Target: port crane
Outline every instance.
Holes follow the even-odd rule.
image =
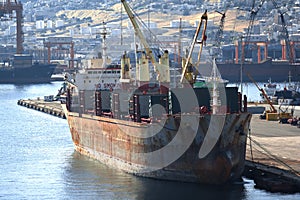
[[[223,35],[225,21],[227,9],[226,7],[226,11],[225,9],[224,13],[217,11],[215,11],[221,15],[221,17],[219,27],[219,28],[216,34],[215,38],[215,42],[214,46],[218,48],[218,50],[213,56],[213,57],[217,57],[218,56],[216,55],[221,53],[220,49],[221,47],[221,43]]]
[[[266,100],[269,105],[270,105],[270,109],[264,112],[264,114],[259,117],[264,120],[268,113],[277,114],[278,114],[279,119],[280,121],[284,119],[286,119],[292,116],[292,114],[287,112],[287,107],[284,111],[281,107],[281,104],[279,107],[279,113],[277,110],[274,106],[265,92],[263,88],[261,88],[258,84],[248,72],[247,74],[249,78],[255,85],[261,93]]]
[[[293,51],[291,51],[291,42],[289,38],[289,34],[287,29],[287,25],[284,17],[284,13],[283,13],[275,0],[271,0],[274,6],[277,10],[280,16],[281,21],[282,25],[283,32],[283,36],[285,43],[287,55],[290,57],[288,58],[291,63],[294,62],[294,58]]]
[[[16,53],[19,54],[23,53],[23,38],[24,32],[23,34],[22,27],[23,19],[22,14],[23,10],[23,6],[21,2],[16,0],[12,1],[13,0],[7,0],[0,3],[0,18],[2,18],[6,15],[8,15],[11,17],[13,17],[13,11],[15,11],[16,15],[16,44],[17,48],[16,49]]]
[[[152,50],[145,37],[141,30],[141,29],[136,20],[136,18],[132,10],[128,4],[125,0],[121,0],[121,2],[134,28],[136,34],[140,40],[145,49],[146,53],[146,55],[153,65],[156,73],[157,73],[157,80],[161,83],[169,83],[170,81],[170,77],[169,64],[167,67],[163,64],[157,62],[152,51]]]
[[[258,12],[259,12],[266,0],[261,0],[258,6],[255,9],[255,0],[253,0],[251,12],[250,10],[250,19],[247,31],[246,40],[247,41],[248,41],[252,30],[254,24],[255,18]]]
[[[185,79],[191,84],[195,83],[195,81],[199,72],[198,71],[198,67],[200,63],[200,61],[202,50],[207,38],[206,33],[207,24],[208,18],[207,11],[205,11],[205,13],[201,16],[201,20],[197,27],[196,32],[193,39],[188,56],[187,57],[185,64],[183,68],[181,77],[180,82],[183,83],[184,83],[184,79]],[[192,55],[194,48],[195,44],[200,44],[200,48],[198,54],[198,59],[196,63],[196,72],[193,78],[193,71],[191,68],[191,61]],[[203,27],[201,39],[202,40],[198,41],[198,36],[203,25]]]
[[[285,13],[283,12],[282,11],[279,6],[275,0],[271,0],[272,3],[274,7],[278,12],[280,16],[281,23],[283,32],[284,43],[285,43],[284,45],[286,48],[287,55],[289,56],[288,58],[291,63],[294,62],[294,58],[293,51],[291,51],[291,43],[289,38],[289,34],[287,29],[287,25],[284,16]],[[256,9],[255,6],[255,0],[253,0],[252,7],[250,15],[250,20],[247,32],[246,41],[248,41],[250,36],[251,32],[254,22],[256,16],[259,11],[267,0],[260,0],[260,2]],[[285,54],[284,51],[283,54]]]
[[[270,100],[266,93],[265,93],[264,89],[259,86],[258,84],[248,72],[247,74],[250,79],[255,85],[261,93],[266,100],[268,104],[269,104],[271,109],[269,109],[271,110],[267,112],[271,113],[277,113],[277,111],[273,104]]]

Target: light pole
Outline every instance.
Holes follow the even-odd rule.
[[[241,45],[241,56],[240,71],[240,77],[241,93],[243,99],[243,68],[245,54],[244,56],[245,53],[244,50],[245,52],[244,47],[245,49],[244,45],[243,40],[244,37],[242,36],[240,37]]]

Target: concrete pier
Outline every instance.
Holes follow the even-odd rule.
[[[32,100],[30,99],[25,100],[21,99],[17,102],[18,105],[33,109],[38,111],[42,112],[65,119],[65,116],[62,109],[61,104],[59,101],[46,101],[39,99]]]
[[[300,128],[297,128],[297,126],[293,126],[290,124],[282,124],[277,121],[272,121],[262,120],[259,118],[260,114],[253,114],[250,126],[250,137],[253,141],[248,140],[247,151],[247,157],[250,161],[254,157],[254,160],[265,164],[270,164],[287,170],[287,166],[283,166],[282,167],[283,163],[279,163],[272,161],[271,157],[284,161],[299,173],[298,175],[300,176],[300,152],[298,148],[300,147]],[[299,118],[300,116],[300,106],[290,107],[286,110],[290,113],[292,108],[294,111],[294,117]],[[258,107],[269,107],[266,105],[259,105]],[[279,106],[275,106],[276,109],[279,110]],[[273,155],[268,156],[269,152]],[[252,152],[250,148],[252,144]]]
[[[300,192],[300,153],[299,149],[300,145],[300,129],[290,124],[282,124],[277,121],[269,121],[260,119],[260,115],[263,110],[268,109],[269,105],[264,104],[258,105],[250,105],[249,111],[255,113],[260,113],[260,114],[253,114],[250,126],[250,133],[247,141],[246,160],[246,168],[244,174],[254,180],[258,187],[274,192],[287,192],[289,193]],[[290,113],[293,109],[293,117],[300,118],[300,106],[285,106],[280,109]],[[279,112],[280,108],[276,105],[275,107]]]

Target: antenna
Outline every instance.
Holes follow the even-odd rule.
[[[107,50],[106,39],[108,34],[106,26],[106,23],[104,22],[102,23],[103,27],[102,31],[100,31],[100,35],[101,35],[103,40],[102,45],[102,53],[103,59],[102,68],[105,68],[106,67],[107,57]]]

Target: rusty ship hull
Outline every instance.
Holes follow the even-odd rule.
[[[207,12],[204,13],[198,26],[187,58],[182,59],[182,72],[179,85],[171,83],[169,52],[166,50],[156,59],[137,23],[130,7],[125,0],[121,0],[123,5],[145,50],[140,57],[135,72],[131,69],[130,59],[126,53],[121,56],[121,65],[117,67],[102,65],[101,69],[93,69],[89,67],[67,78],[66,100],[63,108],[65,113],[76,150],[83,154],[94,158],[107,165],[135,175],[159,179],[202,183],[207,184],[223,184],[240,178],[244,168],[247,135],[252,114],[247,113],[247,99],[245,95],[244,100],[236,87],[227,87],[217,73],[214,61],[212,75],[208,79],[210,86],[196,87],[198,73],[193,73],[193,65],[190,61],[197,38],[203,23],[202,41],[204,41],[207,19]],[[105,28],[104,26],[103,39],[103,63],[106,64]],[[156,77],[149,71],[153,67]],[[199,56],[204,42],[201,42]],[[149,68],[149,59],[153,66]],[[198,55],[198,64],[200,59]]]
[[[111,167],[116,168],[135,175],[159,179],[201,183],[208,184],[223,184],[240,178],[244,168],[246,143],[251,114],[247,113],[226,114],[225,122],[220,135],[210,152],[204,158],[199,158],[199,151],[205,139],[209,126],[212,125],[211,118],[213,118],[216,123],[221,116],[213,116],[208,114],[201,117],[189,115],[189,117],[198,120],[199,126],[186,149],[184,152],[178,152],[179,148],[186,145],[183,138],[182,143],[171,144],[179,131],[184,135],[188,136],[192,134],[194,128],[187,124],[179,126],[181,118],[175,115],[167,117],[164,125],[158,124],[146,124],[86,114],[81,114],[74,112],[69,112],[64,104],[64,109],[68,122],[73,141],[76,151],[95,159]],[[155,160],[147,155],[150,152],[155,152],[165,147],[168,146],[168,154],[161,152],[157,154]],[[175,155],[182,154],[176,158],[169,159],[166,155]],[[157,134],[152,135],[151,130],[160,130]],[[164,166],[157,166],[157,163],[165,163]]]

